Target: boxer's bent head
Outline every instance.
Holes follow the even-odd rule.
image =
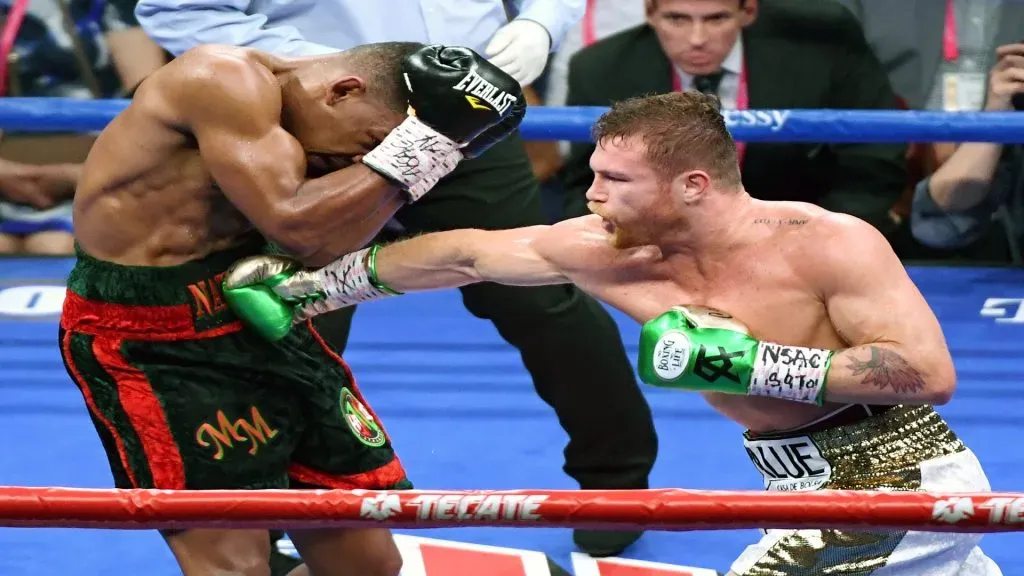
[[[608,228],[614,230],[616,244],[620,247],[655,244],[661,235],[684,224],[687,218],[710,194],[733,194],[742,189],[735,145],[722,117],[717,98],[694,91],[689,91],[628,99],[614,104],[595,124],[593,136],[597,146],[589,162],[596,178],[586,194],[591,211],[605,218]]]
[[[413,42],[385,42],[363,45],[322,58],[301,62],[283,83],[284,109],[282,119],[284,125],[314,157],[326,158],[334,155],[346,157],[359,156],[369,151],[406,117],[409,94],[401,73],[403,60],[424,45]]]

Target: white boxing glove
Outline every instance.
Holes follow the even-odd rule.
[[[442,135],[411,115],[387,135],[380,144],[362,158],[362,162],[397,183],[405,189],[410,203],[415,202],[436,185],[438,181],[454,170],[463,157],[458,143]]]
[[[513,77],[523,86],[529,85],[543,73],[552,44],[551,36],[544,26],[534,21],[525,19],[516,19],[499,29],[494,35],[485,49],[485,55],[491,63]]]

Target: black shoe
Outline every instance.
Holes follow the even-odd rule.
[[[573,535],[574,541],[578,547],[592,557],[605,557],[616,556],[622,553],[642,536],[643,531],[612,531],[590,530],[574,530]]]

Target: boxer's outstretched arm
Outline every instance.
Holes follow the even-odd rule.
[[[527,286],[569,283],[568,277],[537,250],[537,243],[553,230],[551,226],[533,226],[515,229],[492,231],[465,229],[427,234],[385,246],[378,251],[376,257],[376,273],[378,281],[397,291],[410,292],[458,287],[479,282],[493,282],[508,285]]]
[[[831,221],[821,243],[809,249],[816,251],[806,262],[816,268],[808,272],[820,290],[830,318],[839,335],[852,346],[835,352],[827,377],[824,400],[831,402],[881,404],[944,404],[952,396],[956,382],[954,365],[937,318],[882,235],[870,225],[851,217],[837,215],[826,218]]]
[[[281,126],[282,103],[279,85],[269,71],[230,55],[198,49],[178,59],[174,74],[158,76],[160,85],[145,83],[136,98],[147,98],[146,92],[160,91],[156,97],[167,103],[184,129],[193,134],[207,167],[224,194],[265,235],[307,265],[320,266],[369,242],[405,202],[400,190],[366,165],[356,164],[315,179],[306,180],[307,161],[305,153],[298,141]]]

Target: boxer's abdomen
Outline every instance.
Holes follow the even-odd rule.
[[[841,405],[829,404],[818,406],[763,397],[740,396],[713,392],[703,392],[702,395],[715,410],[749,430],[756,432],[764,432],[784,430],[800,427],[836,410]]]

